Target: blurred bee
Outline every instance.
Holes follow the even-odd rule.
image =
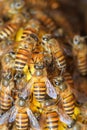
[[[57,92],[60,96],[62,103],[63,108],[67,115],[69,115],[71,118],[74,114],[75,104],[75,99],[73,94],[70,88],[70,85],[65,82],[62,76],[58,76],[60,77],[55,77],[53,80],[53,84],[56,88]]]
[[[31,93],[29,92],[33,93],[33,99],[37,99],[35,100],[38,101],[40,103],[45,100],[47,94],[52,98],[56,99],[57,97],[57,96],[56,92],[54,88],[50,82],[47,77],[47,74],[45,69],[43,65],[44,64],[40,62],[38,63],[37,63],[34,65],[35,69],[35,73],[33,75],[31,79],[26,86],[24,91],[23,91],[22,95],[25,96],[25,92]]]
[[[63,73],[63,77],[64,79],[70,86],[72,89],[74,86],[74,82],[72,77],[70,73],[66,71],[66,72]]]
[[[66,60],[61,48],[57,40],[51,37],[53,36],[50,34],[45,34],[42,38],[42,45],[45,50],[46,51],[53,56],[53,59],[56,63],[57,68],[60,70],[65,71],[66,67]]]
[[[38,7],[42,9],[43,8],[47,8],[48,7],[52,9],[55,9],[59,7],[59,3],[55,0],[49,0],[51,1],[47,0],[48,1],[42,0],[43,1],[37,0],[31,0],[27,1],[30,7]],[[48,3],[49,3],[49,4],[48,5]]]
[[[1,88],[0,93],[0,109],[2,112],[6,112],[7,111],[11,108],[13,100],[12,97],[12,90],[14,87],[14,85],[13,74],[10,72],[6,73],[4,73],[2,78],[1,81],[1,86],[0,90]]]
[[[3,40],[7,38],[14,38],[15,35],[18,28],[18,25],[16,24],[10,23],[6,23],[0,31],[0,40]]]
[[[30,110],[28,105],[30,104],[28,103],[26,97],[25,99],[21,97],[19,97],[15,103],[15,104],[11,109],[1,116],[0,120],[0,124],[5,124],[3,123],[7,122],[11,123],[15,121],[15,126],[13,127],[17,129],[15,130],[20,130],[18,129],[23,130],[29,130],[27,129],[31,127],[29,126],[30,124],[31,126],[33,128],[37,129],[35,130],[40,130],[40,127],[37,120],[31,110]],[[29,121],[30,123],[29,125]]]
[[[85,76],[87,73],[87,46],[85,41],[85,37],[80,37],[79,35],[75,35],[77,36],[74,36],[73,41],[72,48],[73,46],[73,54],[74,58],[77,68],[81,75]]]
[[[14,15],[19,13],[23,11],[21,10],[23,10],[25,5],[25,1],[23,0],[8,0],[10,1],[6,1],[5,3],[3,12],[2,12],[4,16],[6,16],[10,18],[12,18]],[[6,5],[8,6],[5,6]]]
[[[73,119],[72,119],[67,115],[64,113],[62,109],[58,108],[58,104],[57,100],[48,99],[44,101],[43,104],[43,110],[42,115],[40,121],[41,125],[44,130],[51,130],[49,129],[54,130],[58,130],[59,126],[60,127],[58,123],[59,123],[59,120],[67,125],[66,127],[69,126],[67,127],[72,127],[74,124],[75,123]]]
[[[45,13],[39,10],[35,10],[34,15],[35,18],[38,19],[42,26],[43,25],[47,30],[48,28],[48,32],[52,33],[56,30],[57,26],[57,25],[53,19]]]

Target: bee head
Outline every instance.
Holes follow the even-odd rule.
[[[67,87],[64,82],[64,78],[61,76],[57,76],[59,77],[55,77],[53,80],[53,85],[61,91],[64,91]]]
[[[52,37],[52,35],[50,34],[46,34],[42,36],[42,45],[46,45]]]
[[[18,95],[19,99],[19,104],[18,102],[19,106],[23,107],[24,106],[25,106],[27,98],[29,97],[27,96],[24,97],[20,94]]]

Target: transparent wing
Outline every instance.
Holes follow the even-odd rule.
[[[40,126],[37,120],[34,115],[30,109],[27,109],[27,113],[29,117],[31,126],[35,129],[40,130]]]
[[[25,98],[30,94],[30,90],[32,86],[33,82],[33,80],[30,80],[29,82],[23,90],[21,94],[22,97]]]
[[[51,83],[48,78],[47,78],[45,82],[47,89],[47,94],[52,98],[56,99],[57,98],[57,94],[55,88],[54,87]]]
[[[13,107],[5,113],[0,117],[0,125],[4,124],[4,123],[9,121],[9,118],[11,113],[13,109]]]
[[[16,107],[14,105],[13,108],[9,118],[9,121],[10,123],[14,121],[16,117],[17,111]]]
[[[64,110],[60,109],[57,111],[59,116],[60,121],[61,121],[69,126],[70,125],[72,124],[73,119],[70,117],[64,112],[62,111]]]

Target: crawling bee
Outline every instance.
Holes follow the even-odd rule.
[[[62,103],[63,108],[67,115],[69,115],[71,118],[73,116],[75,107],[75,99],[73,94],[70,88],[70,85],[66,83],[62,77],[63,76],[58,76],[60,77],[55,77],[53,80],[53,85],[55,86],[57,91],[60,96]]]
[[[60,127],[58,123],[60,122],[58,121],[60,121],[66,124],[67,126],[65,127],[69,126],[67,127],[72,127],[74,124],[75,123],[73,119],[72,119],[67,115],[63,112],[63,109],[62,111],[59,107],[58,109],[58,104],[57,100],[47,99],[49,100],[45,100],[43,103],[43,110],[42,115],[40,120],[42,128],[45,130],[50,130],[50,129],[54,130],[58,130],[59,126]]]
[[[76,35],[73,39],[73,44],[72,45],[73,49],[72,47],[74,59],[76,64],[77,68],[81,75],[85,76],[87,73],[87,46],[85,41],[85,37],[81,37],[78,35]]]
[[[46,93],[47,94],[51,97],[55,99],[56,97],[57,99],[57,95],[56,92],[54,88],[50,82],[47,77],[47,74],[45,69],[43,65],[43,63],[39,62],[40,63],[36,63],[34,66],[35,68],[35,72],[32,76],[31,80],[30,80],[25,88],[25,89],[22,94],[24,96],[25,96],[25,92],[28,91],[29,94],[29,92],[33,93],[33,98],[35,98],[38,102],[42,103],[42,101],[44,101],[46,97]]]
[[[42,45],[45,50],[46,51],[53,56],[53,58],[56,63],[57,68],[60,70],[65,71],[66,67],[66,62],[65,57],[60,46],[58,42],[54,37],[53,39],[51,34],[45,34],[42,38]]]
[[[20,25],[18,25],[14,23],[8,22],[10,23],[6,23],[0,31],[0,40],[5,40],[7,38],[14,38],[14,37],[19,26]]]
[[[0,109],[2,112],[2,113],[7,111],[11,108],[13,100],[12,99],[12,90],[14,87],[14,83],[13,76],[11,72],[7,72],[9,73],[5,73],[1,80],[1,84],[0,97]]]
[[[29,130],[30,126],[29,125],[29,121],[31,126],[32,127],[38,130],[40,129],[40,127],[37,120],[31,110],[30,110],[28,105],[29,105],[26,98],[19,97],[16,101],[14,106],[8,111],[3,115],[1,116],[0,120],[0,124],[5,124],[3,123],[7,122],[11,123],[15,121],[15,126],[13,127],[17,129],[15,130],[20,130],[18,129],[23,130]]]
[[[30,58],[30,54],[31,54],[33,47],[34,49],[34,44],[29,42],[30,41],[21,41],[18,47],[15,58],[15,70],[17,71],[21,71],[22,73],[23,69],[28,62],[29,58]]]

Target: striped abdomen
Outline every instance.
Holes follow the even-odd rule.
[[[63,56],[62,50],[60,50],[55,53],[54,54],[55,59],[57,64],[57,66],[59,70],[63,70],[64,69],[65,71],[66,67],[66,62],[64,54]]]
[[[46,86],[44,82],[40,83],[35,83],[34,86],[33,90],[33,94],[37,101],[41,102],[41,101],[45,100],[46,92]]]
[[[63,97],[63,107],[66,113],[70,116],[72,116],[74,113],[75,105],[75,101],[74,97],[72,93],[68,93],[68,91],[65,97]]]
[[[51,112],[46,113],[46,126],[48,130],[58,130],[58,114],[54,111],[49,111]]]
[[[26,113],[22,112],[18,112],[16,116],[16,129],[19,130],[28,130],[28,122],[29,122],[27,113],[25,112]]]
[[[0,39],[2,40],[9,37],[14,36],[17,30],[17,25],[13,24],[8,24],[4,27],[2,28],[4,29],[0,30]]]
[[[22,71],[25,66],[27,63],[29,55],[29,51],[28,50],[22,49],[20,48],[17,53],[16,55],[15,64],[15,69],[19,71]]]
[[[63,74],[65,80],[69,85],[70,83],[71,88],[72,86],[73,88],[74,82],[71,75],[69,74],[71,73],[66,72]]]
[[[77,66],[79,71],[83,76],[87,74],[87,56],[86,55],[84,56],[81,57],[81,56],[78,57],[77,62]]]
[[[45,27],[50,30],[47,31],[54,32],[55,31],[57,27],[55,21],[50,17],[46,14],[42,12],[38,12],[35,16],[44,26]]]
[[[9,99],[9,95],[5,93],[2,91],[1,90],[0,97],[0,109],[4,111],[6,111],[10,109],[12,105],[12,101],[10,97]]]

